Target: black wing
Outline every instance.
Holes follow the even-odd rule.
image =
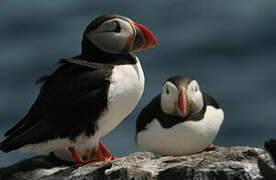
[[[160,95],[159,95],[152,99],[152,100],[140,113],[138,116],[136,123],[136,134],[145,129],[147,124],[151,122],[156,116],[156,115],[160,110]]]
[[[205,93],[203,93],[203,96],[205,105],[211,105],[218,109],[220,108],[220,107],[216,100],[211,96]]]
[[[113,66],[94,63],[84,64],[71,62],[69,61],[63,61],[64,64],[59,67],[52,75],[42,78],[41,81],[43,84],[39,96],[25,117],[12,128],[5,133],[6,138],[0,145],[0,150],[7,152],[13,150],[17,149],[27,144],[33,144],[60,137],[69,137],[73,140],[78,135],[84,131],[89,135],[93,135],[96,129],[95,122],[107,105],[107,93],[109,85],[109,78],[112,72]],[[80,62],[79,60],[75,62]]]

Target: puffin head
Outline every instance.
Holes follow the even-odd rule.
[[[120,15],[112,14],[107,14],[99,17],[92,21],[87,27],[84,33],[83,42],[83,50],[90,50],[86,48],[88,47],[95,46],[102,51],[106,53],[117,54],[122,54],[147,49],[156,46],[157,42],[156,38],[150,30],[144,26],[135,22],[128,18]]]
[[[168,79],[164,84],[162,89],[161,98],[161,108],[163,112],[173,115],[183,117],[183,118],[201,111],[204,105],[202,91],[201,93],[200,88],[198,82],[195,80],[186,76],[176,76]]]

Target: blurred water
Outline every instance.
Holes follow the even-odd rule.
[[[264,140],[271,137],[276,137],[275,125],[276,77],[276,38],[275,34],[276,30],[276,1],[270,0],[263,1],[257,0],[239,0],[223,1],[219,0],[199,1],[190,0],[152,1],[143,0],[135,1],[108,1],[100,0],[96,1],[83,0],[38,1],[2,0],[0,4],[0,51],[1,55],[0,68],[0,130],[1,138],[5,130],[21,118],[28,110],[38,93],[39,88],[33,85],[37,78],[53,71],[59,58],[77,55],[80,51],[80,43],[83,29],[94,18],[105,13],[118,13],[129,17],[149,27],[157,37],[160,45],[156,48],[138,54],[143,66],[146,77],[146,86],[143,98],[133,113],[111,133],[102,139],[117,156],[122,156],[138,150],[134,141],[135,120],[139,112],[159,91],[164,80],[171,76],[179,74],[187,74],[196,78],[200,81],[202,89],[215,97],[225,110],[225,122],[215,143],[226,146],[239,145],[261,146]],[[18,152],[13,152],[8,154],[0,153],[0,167],[8,165],[34,154],[22,154]]]

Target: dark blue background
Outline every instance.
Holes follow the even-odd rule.
[[[233,0],[229,1],[213,0],[206,1],[186,0],[154,1],[143,0],[135,1],[118,0],[114,1],[94,0],[77,0],[41,1],[3,0],[0,3],[0,122],[0,134],[2,139],[4,131],[21,118],[28,110],[38,93],[39,87],[34,86],[34,82],[41,76],[51,73],[56,67],[56,63],[59,58],[77,55],[80,51],[80,44],[83,30],[87,24],[97,16],[107,13],[118,13],[127,16],[151,29],[157,37],[160,45],[156,48],[145,51],[138,54],[143,66],[146,77],[146,85],[144,95],[139,105],[131,115],[117,128],[103,139],[116,156],[123,156],[138,150],[134,141],[135,122],[138,113],[159,91],[164,80],[171,76],[179,74],[187,74],[198,79],[203,90],[214,96],[225,110],[225,121],[218,137],[216,143],[223,146],[246,145],[260,147],[265,139],[276,136],[276,114],[275,110],[276,98],[276,60],[276,0]],[[0,166],[8,165],[33,154],[22,154],[18,152],[12,152],[8,154],[0,153]]]

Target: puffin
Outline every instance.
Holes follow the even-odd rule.
[[[185,75],[181,75],[179,76],[175,76],[167,79],[163,85],[161,93],[152,99],[152,100],[140,113],[136,122],[136,132],[135,136],[136,142],[139,148],[144,151],[149,151],[161,155],[181,156],[200,152],[213,146],[214,146],[213,142],[218,133],[224,118],[224,113],[215,99],[209,95],[201,91],[198,81]]]
[[[276,167],[275,169],[276,161],[276,139],[270,139],[266,141],[265,140],[264,146],[265,150],[269,153],[273,161],[275,167],[271,166],[271,163],[269,163],[263,159],[259,157],[258,158],[258,165],[260,172],[260,173],[264,178],[268,180],[272,180],[276,179]]]
[[[51,74],[43,77],[38,80],[41,88],[38,96],[30,109],[22,119],[4,134],[5,138],[0,144],[0,150],[4,152],[9,152],[15,150],[19,150],[25,152],[35,152],[39,153],[54,152],[60,157],[68,158],[68,153],[75,163],[85,164],[96,161],[110,161],[115,159],[110,156],[110,152],[106,146],[98,140],[107,134],[111,131],[130,113],[131,113],[139,101],[143,93],[145,80],[144,75],[139,59],[133,52],[145,50],[153,47],[157,45],[157,39],[149,29],[144,26],[133,21],[127,17],[115,14],[105,14],[94,19],[86,28],[83,34],[81,46],[81,54],[74,57],[62,59],[59,63],[59,67]],[[94,153],[96,157],[88,159],[86,157]]]

